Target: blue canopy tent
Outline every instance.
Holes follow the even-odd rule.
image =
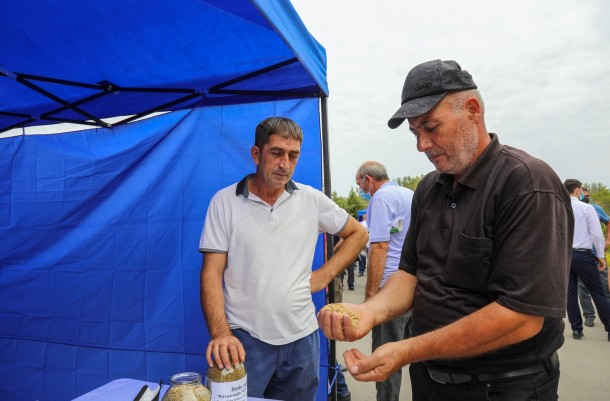
[[[201,262],[198,241],[209,200],[217,190],[236,181],[254,169],[249,153],[256,124],[265,117],[283,114],[302,125],[305,137],[295,180],[330,191],[326,120],[326,59],[324,49],[311,37],[288,0],[133,0],[39,1],[0,2],[0,156],[0,397],[4,400],[69,400],[117,378],[127,377],[155,382],[180,371],[205,371],[205,348],[209,338],[199,304],[199,271]],[[82,124],[84,131],[32,136],[25,131],[28,127],[58,123]],[[334,365],[334,350],[323,343],[319,400],[326,400],[326,365]],[[323,264],[325,249],[321,236],[313,268]],[[313,295],[318,308],[325,304],[325,293]],[[144,119],[155,112],[170,112]]]

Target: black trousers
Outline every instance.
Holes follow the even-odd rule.
[[[475,383],[455,384],[444,384],[434,381],[430,376],[426,367],[421,363],[411,364],[409,369],[411,381],[413,401],[554,401],[558,400],[559,368],[551,372],[544,371],[511,379]]]
[[[362,276],[366,268],[366,257],[362,255],[359,255],[359,259],[358,263],[359,269],[359,274]]]
[[[409,311],[408,313],[400,315],[389,321],[377,325],[373,327],[371,332],[372,340],[372,351],[386,343],[399,341],[409,337],[408,329],[408,325],[411,315]],[[376,382],[376,401],[399,401],[402,378],[402,369],[392,374],[384,381]]]
[[[598,267],[598,262],[595,256],[589,252],[573,252],[569,277],[567,301],[567,311],[568,317],[572,330],[582,332],[583,328],[583,322],[580,309],[578,303],[578,279],[581,279],[583,283],[589,291],[598,312],[599,317],[607,332],[610,332],[610,303],[607,299],[600,280]]]
[[[354,288],[354,280],[355,280],[354,276],[354,272],[356,263],[354,262],[347,267],[347,269],[341,273],[341,281],[343,284],[344,275],[345,277],[345,273],[347,270],[347,283],[349,288],[352,289]]]

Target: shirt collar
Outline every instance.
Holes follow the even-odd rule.
[[[389,186],[398,186],[399,184],[395,181],[387,181],[381,185],[377,190],[374,195],[371,196],[371,199],[373,199],[379,191],[380,190],[384,187]]]
[[[237,184],[236,191],[236,196],[241,195],[248,199],[249,193],[247,183],[248,180],[256,174],[248,174]],[[289,193],[292,194],[294,191],[299,189],[294,181],[290,180],[285,186],[285,190]]]

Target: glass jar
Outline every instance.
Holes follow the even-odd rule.
[[[216,366],[208,368],[206,375],[206,386],[210,392],[212,401],[228,400],[233,401],[247,401],[247,377],[245,367],[242,362],[227,369],[220,369]]]
[[[210,393],[207,388],[204,387],[201,382],[202,378],[200,374],[195,372],[185,372],[176,374],[171,377],[171,386],[163,396],[162,401],[210,401],[211,399]]]

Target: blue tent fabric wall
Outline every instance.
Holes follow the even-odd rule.
[[[314,98],[197,108],[170,113],[120,127],[54,135],[24,136],[0,139],[0,308],[0,393],[2,400],[69,400],[117,378],[127,377],[155,382],[162,378],[167,383],[171,374],[191,370],[205,372],[205,354],[208,336],[199,303],[199,275],[201,256],[198,251],[198,241],[209,199],[217,190],[236,181],[255,169],[249,154],[257,122],[270,115],[285,115],[302,125],[306,137],[294,179],[321,189],[322,181],[318,100]],[[323,365],[318,400],[326,400],[326,370]],[[314,268],[324,263],[322,240],[318,242]],[[324,293],[313,295],[318,309],[325,303]],[[322,365],[327,363],[326,341],[322,341]]]

